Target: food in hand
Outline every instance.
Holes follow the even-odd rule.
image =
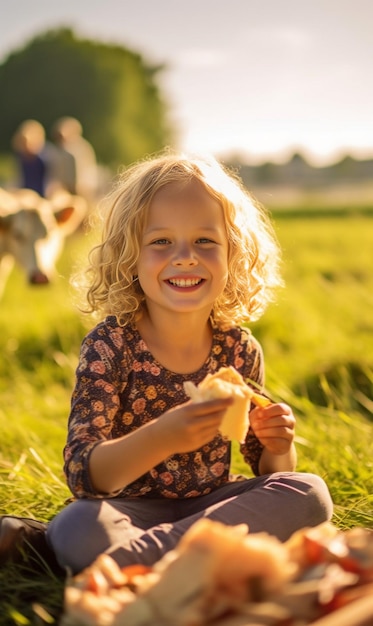
[[[222,368],[213,374],[208,374],[202,382],[197,386],[192,382],[188,381],[184,383],[184,389],[193,402],[201,402],[213,399],[232,397],[234,401],[232,405],[227,409],[220,427],[220,432],[230,439],[235,439],[240,442],[244,441],[249,425],[249,413],[251,401],[260,406],[265,406],[270,404],[270,400],[257,393],[247,385],[239,372],[230,366]]]

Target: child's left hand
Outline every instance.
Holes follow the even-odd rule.
[[[256,407],[250,411],[250,424],[256,436],[265,448],[271,453],[275,455],[279,455],[286,454],[290,449],[293,443],[295,434],[295,418],[291,409],[287,404],[281,403],[271,404],[265,407]]]

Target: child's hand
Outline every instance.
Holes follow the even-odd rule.
[[[217,435],[219,427],[224,416],[226,410],[234,401],[230,398],[220,398],[216,399],[197,403],[189,401],[170,410],[163,414],[157,421],[159,427],[162,428],[162,438],[167,441],[170,447],[171,453],[178,453],[189,452],[198,448],[204,445],[210,441]]]
[[[290,449],[294,440],[295,430],[295,419],[291,408],[286,404],[271,404],[265,407],[256,407],[250,413],[250,424],[256,436],[265,448],[271,453],[275,455],[279,455],[286,454]]]

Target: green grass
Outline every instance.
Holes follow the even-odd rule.
[[[366,377],[366,370],[371,371],[373,346],[373,319],[372,315],[373,295],[372,253],[371,239],[372,217],[348,215],[340,218],[294,219],[278,217],[275,212],[275,224],[283,251],[286,288],[279,293],[278,302],[270,307],[263,319],[252,328],[262,342],[267,358],[268,365],[295,390],[299,391],[313,385],[315,393],[319,377],[325,374],[330,378],[342,368],[361,370],[361,378]]]
[[[335,503],[334,522],[342,529],[358,526],[373,527],[373,400],[373,344],[371,246],[372,218],[369,213],[357,215],[346,214],[326,217],[294,216],[274,212],[275,225],[284,253],[284,272],[287,286],[279,295],[278,301],[252,329],[263,345],[267,366],[267,386],[271,395],[292,405],[297,416],[298,469],[323,475],[329,486]],[[86,238],[82,235],[69,239],[67,249],[59,265],[59,275],[49,287],[28,287],[21,272],[14,271],[0,305],[0,388],[2,401],[0,407],[0,480],[1,514],[10,513],[48,521],[62,508],[69,495],[62,472],[62,449],[65,439],[67,417],[80,343],[88,327],[75,309],[68,281],[71,267],[86,248]],[[63,597],[63,582],[47,570],[36,577],[15,567],[0,568],[0,626],[57,623]],[[233,468],[238,471],[247,471],[236,449]]]

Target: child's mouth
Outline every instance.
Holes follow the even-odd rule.
[[[199,278],[178,278],[176,279],[168,279],[167,281],[171,286],[179,288],[188,288],[195,287],[199,285],[203,282],[203,279]]]

